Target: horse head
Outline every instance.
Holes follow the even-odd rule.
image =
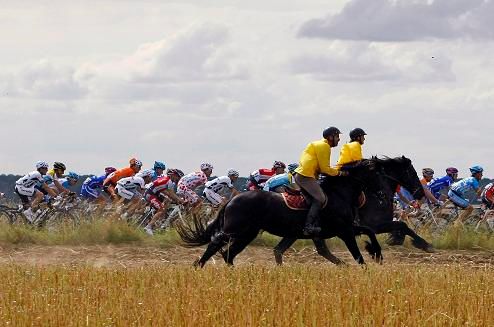
[[[420,199],[425,196],[422,184],[421,184],[416,171],[412,165],[412,161],[404,156],[392,158],[386,157],[382,159],[374,157],[368,160],[374,161],[378,171],[382,176],[395,183],[402,186],[411,192],[411,193],[415,199]]]

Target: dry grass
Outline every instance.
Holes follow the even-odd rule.
[[[365,270],[358,267],[338,268],[326,265],[306,266],[298,265],[280,268],[247,265],[233,269],[212,267],[198,271],[182,266],[168,266],[125,269],[116,269],[81,267],[31,267],[11,265],[0,267],[0,316],[4,325],[49,325],[64,326],[79,325],[102,326],[106,325],[219,326],[303,326],[308,325],[331,326],[404,326],[457,326],[461,325],[488,326],[494,324],[494,281],[491,268],[479,269],[457,266],[423,267],[387,266],[372,266]]]

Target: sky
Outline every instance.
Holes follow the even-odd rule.
[[[0,173],[24,174],[33,170],[35,161],[63,161],[69,170],[84,174],[101,174],[105,166],[125,167],[132,156],[142,160],[147,168],[157,159],[186,172],[197,170],[201,162],[211,162],[215,167],[214,174],[221,175],[229,168],[237,168],[244,177],[257,168],[270,167],[273,161],[296,162],[307,143],[321,138],[322,129],[336,125],[343,132],[341,144],[332,150],[332,162],[336,163],[341,145],[348,141],[348,132],[354,127],[362,127],[368,134],[363,149],[364,155],[408,156],[418,172],[422,167],[432,167],[440,177],[447,166],[457,166],[461,176],[467,175],[469,166],[479,164],[485,167],[485,177],[494,176],[494,154],[490,129],[494,120],[494,0],[341,0],[199,1],[128,0],[44,1],[3,1],[0,13],[0,132],[1,148]]]

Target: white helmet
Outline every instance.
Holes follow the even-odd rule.
[[[153,170],[149,169],[147,169],[142,171],[139,173],[135,175],[138,177],[144,178],[147,177],[152,177],[153,173]]]
[[[213,166],[211,164],[207,163],[202,163],[200,167],[201,171],[202,170],[210,169],[213,170]]]
[[[232,176],[237,177],[239,176],[239,172],[237,170],[233,169],[229,169],[227,173],[228,176]]]
[[[49,167],[49,164],[46,162],[42,161],[38,161],[36,164],[36,169],[47,168]]]

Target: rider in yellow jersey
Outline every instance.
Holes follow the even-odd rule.
[[[311,206],[309,210],[303,231],[305,235],[313,235],[318,234],[321,230],[318,224],[320,210],[323,208],[327,201],[326,195],[323,191],[318,182],[319,174],[326,174],[331,176],[344,175],[349,174],[344,171],[340,171],[330,166],[331,147],[336,147],[340,139],[339,135],[341,132],[335,127],[329,127],[323,131],[323,139],[309,143],[303,152],[300,158],[300,165],[295,171],[294,179],[296,183],[312,197]]]
[[[363,159],[362,150],[362,146],[365,141],[365,135],[367,135],[363,129],[359,128],[354,128],[349,134],[350,138],[350,142],[343,145],[340,152],[340,156],[337,164],[338,170],[344,165],[348,163],[353,162],[359,161]]]

